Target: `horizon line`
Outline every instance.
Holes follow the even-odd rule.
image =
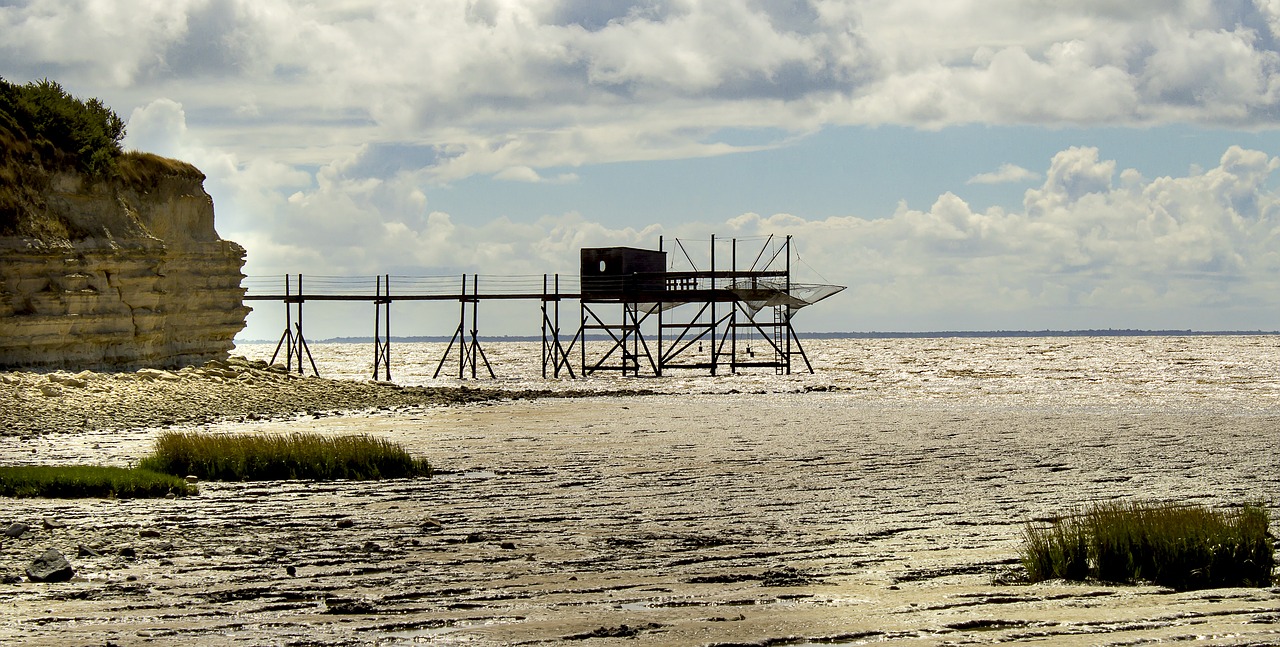
[[[931,338],[989,338],[1012,337],[1096,337],[1151,336],[1166,337],[1189,336],[1280,336],[1280,330],[1204,330],[1182,329],[1106,329],[1034,330],[978,330],[974,331],[954,330],[924,331],[864,331],[796,332],[799,338],[821,339]],[[430,343],[450,341],[453,337],[436,335],[390,336],[390,341],[402,343]],[[535,335],[478,335],[481,340],[500,342],[505,341],[541,341],[543,337]],[[310,343],[372,343],[374,338],[370,336],[342,336],[314,340]],[[258,339],[232,340],[237,344],[278,344],[278,340]],[[593,341],[609,340],[607,336],[593,336],[587,338]]]

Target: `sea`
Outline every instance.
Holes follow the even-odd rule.
[[[393,342],[391,346],[391,381],[404,386],[428,385],[611,392],[638,388],[659,393],[794,394],[837,391],[854,398],[919,406],[1027,409],[1267,414],[1280,413],[1280,335],[1214,334],[1187,335],[926,337],[802,339],[807,364],[795,354],[790,374],[779,374],[772,368],[743,368],[734,373],[722,365],[714,377],[705,369],[672,369],[656,378],[648,368],[639,376],[622,376],[617,370],[581,377],[581,356],[576,348],[570,352],[574,378],[562,369],[560,377],[543,378],[541,343],[537,341],[480,341],[475,364],[463,360],[459,346],[441,342]],[[310,358],[304,361],[305,374],[345,380],[373,380],[374,346],[372,342],[310,342]],[[270,361],[278,346],[273,343],[240,343],[233,354]],[[739,360],[749,362],[769,350],[766,342],[738,345]],[[604,351],[598,341],[588,344],[589,359]],[[275,361],[284,363],[283,348]]]

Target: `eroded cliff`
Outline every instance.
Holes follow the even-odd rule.
[[[6,235],[0,235],[0,367],[127,369],[145,366],[176,367],[226,357],[250,310],[243,305],[241,283],[245,252],[241,245],[220,239],[214,228],[213,201],[203,188],[203,174],[189,165],[148,155],[128,154],[121,174],[108,180],[70,171],[47,172],[29,167],[20,179],[25,199],[20,214],[9,217]]]

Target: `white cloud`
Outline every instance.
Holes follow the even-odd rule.
[[[266,224],[286,201],[284,195],[302,195],[295,190],[313,183],[310,175],[282,162],[266,157],[243,159],[231,152],[211,148],[188,127],[185,107],[178,102],[167,98],[159,98],[132,111],[127,120],[125,148],[146,151],[191,162],[206,174],[205,190],[217,197],[216,211],[218,232],[224,237],[239,242],[250,239],[264,243],[264,249],[277,248],[260,237],[261,231],[271,231]]]
[[[563,184],[578,181],[578,175],[571,173],[562,173],[550,178],[544,177],[535,170],[527,166],[514,166],[502,170],[494,175],[495,179],[531,183],[552,183]]]
[[[71,7],[55,0],[31,0],[0,12],[0,74],[16,80],[53,72],[74,91],[105,97],[125,112],[165,95],[181,101],[209,144],[245,159],[263,154],[318,167],[367,143],[411,142],[453,151],[432,164],[440,181],[513,169],[721,154],[735,149],[707,139],[723,128],[770,128],[807,133],[827,124],[905,124],[932,129],[958,123],[1025,124],[1148,124],[1178,122],[1270,127],[1280,112],[1280,54],[1275,49],[1280,11],[1272,0],[1207,3],[1129,2],[1026,3],[1016,1],[898,2],[666,0],[608,4],[530,0],[402,5],[360,0],[316,5],[298,0],[131,0]]]
[[[835,0],[657,0],[633,3],[578,0],[481,0],[465,3],[304,2],[300,0],[124,0],[112,3],[29,0],[0,9],[0,73],[13,82],[49,75],[81,96],[100,96],[130,119],[127,145],[186,159],[206,171],[223,235],[250,246],[250,272],[376,273],[390,257],[423,271],[464,268],[508,272],[572,271],[578,245],[650,245],[657,234],[702,236],[726,227],[738,234],[795,233],[814,266],[852,286],[847,298],[866,329],[901,312],[925,328],[997,325],[1001,312],[1048,317],[1111,306],[1136,318],[1265,308],[1277,286],[1275,157],[1232,147],[1212,169],[1146,180],[1087,147],[1061,150],[1020,205],[976,211],[958,194],[942,192],[928,209],[903,207],[886,217],[809,220],[796,215],[743,215],[722,223],[692,222],[668,230],[612,228],[569,212],[534,222],[474,222],[430,204],[433,187],[481,175],[515,182],[577,183],[576,168],[620,161],[684,159],[759,150],[730,143],[718,133],[736,130],[777,131],[779,140],[836,124],[899,124],[932,130],[958,124],[1117,126],[1176,124],[1274,129],[1280,116],[1280,2],[1270,0],[1031,3],[1014,0],[855,2]],[[1016,165],[971,177],[970,184],[1031,182],[1041,175]]]
[[[276,250],[257,273],[309,272],[369,275],[386,270],[388,258],[420,275],[462,271],[496,275],[540,275],[547,272],[575,273],[578,247],[624,245],[652,248],[659,235],[703,242],[713,234],[757,242],[769,235],[792,235],[805,264],[796,266],[799,281],[827,280],[851,286],[840,300],[815,309],[813,315],[829,329],[920,328],[928,329],[1034,327],[1228,327],[1279,316],[1272,297],[1280,287],[1280,196],[1272,185],[1280,158],[1234,146],[1223,153],[1219,165],[1202,173],[1146,180],[1099,157],[1096,148],[1069,148],[1055,155],[1041,186],[1027,191],[1023,210],[975,210],[959,196],[945,192],[925,211],[904,206],[886,218],[836,217],[812,220],[789,214],[743,214],[722,222],[690,222],[674,227],[612,228],[571,213],[522,224],[503,219],[482,223],[467,223],[444,213],[413,209],[408,185],[345,187],[340,170],[294,204],[280,226],[297,229],[306,223],[315,233],[297,240],[297,250]],[[371,210],[383,214],[380,227],[362,226]],[[305,248],[317,249],[312,266],[283,266],[306,260]],[[397,212],[384,207],[392,202],[403,206]]]
[[[968,180],[966,184],[992,184],[1015,183],[1039,179],[1040,175],[1017,165],[1007,163],[1001,165],[997,171],[979,174],[974,176]]]

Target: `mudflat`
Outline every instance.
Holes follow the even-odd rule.
[[[0,546],[0,575],[16,574],[49,546],[64,552],[77,571],[71,582],[0,584],[0,643],[7,644],[387,644],[650,644],[693,645],[1041,643],[1090,646],[1190,640],[1217,645],[1280,645],[1280,587],[1179,592],[1151,586],[1018,582],[1022,525],[1098,500],[1131,499],[1227,505],[1249,500],[1269,505],[1275,519],[1280,463],[1274,448],[1278,416],[1172,413],[880,401],[848,392],[790,394],[646,395],[474,402],[469,404],[395,403],[375,412],[209,423],[202,427],[220,432],[366,433],[398,441],[439,470],[431,479],[354,482],[203,483],[194,497],[156,500],[5,500],[5,522],[25,521],[32,529]],[[0,439],[3,463],[130,463],[148,452],[158,428],[15,435]]]

